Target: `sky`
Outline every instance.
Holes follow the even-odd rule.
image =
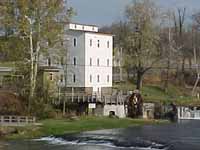
[[[73,22],[81,23],[86,24],[94,24],[100,26],[109,25],[116,21],[121,20],[124,18],[124,11],[126,7],[133,0],[68,0],[69,5],[74,8],[77,14],[77,15],[72,18]],[[157,4],[157,5],[163,9],[166,9],[171,8],[175,9],[179,7],[187,7],[187,13],[189,17],[193,12],[200,10],[200,0],[154,0]]]

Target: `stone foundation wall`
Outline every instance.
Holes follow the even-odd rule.
[[[125,118],[126,117],[125,113],[125,109],[124,105],[106,105],[105,104],[104,109],[103,115],[105,116],[109,116],[110,112],[114,112],[116,116],[118,116],[120,118]]]

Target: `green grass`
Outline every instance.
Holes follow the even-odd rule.
[[[186,91],[188,90],[170,84],[167,93],[158,85],[144,85],[141,90],[142,95],[145,102],[153,102],[157,103],[158,102],[165,103],[176,102],[176,104],[181,105],[200,105],[200,101],[199,101],[188,95],[185,93],[189,93],[192,91]],[[125,90],[133,91],[136,87],[133,83],[127,82],[125,83],[116,84],[115,83],[114,88],[121,90]]]
[[[32,126],[22,127],[17,130],[21,131],[17,134],[7,137],[9,139],[23,139],[34,138],[43,136],[56,135],[60,135],[70,133],[77,133],[85,131],[89,131],[96,130],[105,129],[122,128],[126,128],[132,126],[136,126],[153,124],[157,124],[166,123],[167,121],[150,120],[136,119],[128,119],[130,118],[122,119],[113,119],[106,117],[82,117],[75,121],[71,121],[66,119],[55,120],[55,119],[44,120],[40,122],[43,124],[41,127],[36,127]]]

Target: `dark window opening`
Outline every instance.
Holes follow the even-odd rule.
[[[63,66],[64,64],[64,57],[61,57],[60,60],[61,65]]]
[[[110,46],[110,44],[108,40],[107,42],[107,48],[111,47]]]
[[[73,81],[75,84],[76,80],[76,75],[74,73],[73,77]]]
[[[77,45],[77,40],[78,39],[74,38],[73,43],[74,47],[78,46]]]
[[[60,78],[60,82],[63,82],[64,80],[64,75],[61,75]]]
[[[90,58],[90,66],[92,66],[92,58]]]
[[[109,59],[107,59],[107,66],[109,66]]]
[[[98,40],[97,46],[99,49],[100,45],[100,40]]]
[[[97,66],[101,65],[100,64],[100,61],[98,57],[97,62]]]
[[[50,81],[53,81],[53,74],[51,72],[49,77]]]
[[[76,56],[75,58],[74,56],[73,63],[76,67],[77,63]]]
[[[90,39],[90,48],[92,45],[92,39]]]
[[[51,66],[51,58],[48,58],[48,66]]]

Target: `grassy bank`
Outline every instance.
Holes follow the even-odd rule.
[[[153,124],[158,124],[167,123],[167,121],[150,120],[136,119],[113,119],[105,117],[82,117],[75,120],[61,119],[57,120],[53,119],[46,120],[39,122],[43,125],[39,126],[30,126],[22,127],[18,128],[19,133],[14,135],[8,136],[7,139],[20,139],[35,138],[43,136],[56,135],[71,133],[77,133],[85,131],[89,131],[96,130],[105,129],[124,128],[134,126],[139,126]]]
[[[144,102],[153,102],[157,103],[159,102],[168,104],[172,102],[174,102],[178,105],[187,105],[185,106],[191,105],[196,106],[200,106],[200,101],[196,98],[191,96],[191,90],[180,87],[170,84],[169,83],[169,88],[167,94],[165,91],[160,85],[146,84],[142,87],[141,92],[142,96],[144,100]],[[136,87],[133,83],[127,82],[126,83],[122,83],[114,84],[114,86],[113,87],[120,90],[129,91],[133,91]]]

